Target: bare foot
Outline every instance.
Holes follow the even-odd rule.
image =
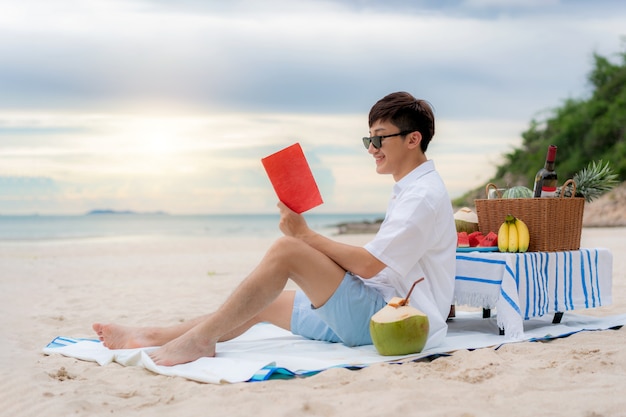
[[[146,328],[141,328],[131,327],[113,324],[106,324],[96,323],[92,325],[93,330],[97,333],[99,340],[103,342],[104,346],[110,349],[125,349],[145,347],[155,346],[160,345],[154,336],[155,333]]]
[[[192,329],[181,336],[171,341],[149,354],[152,359],[157,365],[170,366],[191,362],[202,357],[215,357],[215,345],[218,340],[212,341],[200,336],[200,332],[196,329]]]

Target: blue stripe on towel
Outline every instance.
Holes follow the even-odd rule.
[[[462,276],[456,276],[455,279],[458,280],[465,281],[478,282],[488,284],[497,285],[501,285],[502,281],[503,280],[491,280],[483,278],[470,277]]]
[[[524,275],[524,280],[526,284],[526,303],[524,315],[524,319],[528,319],[528,313],[530,310],[530,297],[528,297],[528,288],[530,285],[530,280],[532,279],[529,272],[531,269],[528,264],[528,257],[525,256],[524,259],[525,264],[523,265],[526,267],[526,271]]]
[[[601,305],[601,300],[599,290],[598,278],[597,259],[598,255],[596,250],[592,251],[594,252],[595,263],[592,259],[591,250],[587,250],[589,267],[590,273],[590,286],[592,290],[592,307],[597,307]]]
[[[593,265],[591,259],[591,254],[589,250],[585,250],[587,265],[589,273],[589,286],[591,293],[591,303],[592,307],[596,307],[596,293],[594,283],[595,279],[594,278]],[[584,274],[583,276],[583,281],[584,279]]]
[[[542,316],[548,312],[548,296],[547,298],[548,290],[548,277],[550,276],[548,270],[551,269],[550,261],[550,257],[546,254],[541,255],[545,264],[544,269],[545,273],[541,278],[541,291],[539,291],[539,300],[538,298],[539,306],[539,314]]]
[[[580,260],[580,272],[582,289],[585,302],[585,308],[589,308],[589,296],[586,283],[585,280],[585,271],[584,258],[581,253]]]
[[[537,257],[538,253],[532,253],[532,265],[531,263],[532,270],[532,292],[527,292],[527,297],[531,300],[529,300],[532,306],[532,314],[528,314],[533,316],[537,316],[537,307],[536,300],[534,296],[538,291],[539,287],[538,286],[538,274],[539,276],[537,261]]]
[[[517,314],[521,315],[521,310],[519,306],[510,295],[506,293],[504,287],[501,287],[500,293],[501,295],[507,302],[517,313]],[[511,268],[507,265],[505,265],[505,269],[508,274],[515,280],[516,275],[515,274]],[[518,289],[518,285],[516,280],[516,286],[515,290],[517,293]]]
[[[510,306],[519,314],[521,315],[521,311],[520,308],[513,300],[504,290],[501,290],[501,294],[505,299]]]
[[[505,266],[511,274],[511,271],[503,260],[492,259],[476,258],[470,256],[460,255],[456,254],[456,258],[458,262],[459,260],[472,262],[479,263],[496,264]],[[464,281],[477,282],[486,284],[497,285],[501,285],[502,281],[501,279],[499,280],[488,279],[475,277],[463,276],[458,275],[454,278],[457,280]]]
[[[594,265],[596,273],[596,289],[598,297],[598,306],[602,305],[601,293],[600,288],[600,281],[598,271],[598,262],[599,254],[597,250],[594,251],[595,254]]]
[[[558,294],[559,272],[559,254],[557,253],[555,257],[555,278],[554,299],[554,308],[553,306],[554,311],[558,311],[558,299],[559,301]]]
[[[96,339],[84,338],[73,338],[63,337],[59,336],[52,340],[46,347],[49,348],[57,348],[75,344],[81,341],[89,341],[99,343],[100,341]]]
[[[567,260],[567,264],[565,280],[567,290],[564,296],[564,300],[565,310],[571,310],[573,303],[572,291],[573,285],[573,252],[567,252],[566,255]]]
[[[474,262],[490,263],[497,264],[506,264],[506,262],[502,260],[493,259],[477,258],[461,255],[456,255],[456,259],[458,260],[462,260]]]
[[[271,365],[267,365],[256,372],[247,382],[260,382],[269,380],[286,379],[292,379],[298,377],[307,377],[315,375],[323,371],[324,370],[306,371],[292,371],[288,369]],[[359,366],[347,365],[341,365],[334,368],[340,368],[354,370],[365,368],[366,365]]]

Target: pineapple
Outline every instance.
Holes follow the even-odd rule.
[[[576,193],[575,197],[584,197],[586,202],[590,202],[595,199],[614,188],[618,183],[617,176],[610,167],[608,161],[604,166],[601,160],[599,163],[592,161],[584,168],[574,174],[573,178],[576,188]],[[559,188],[558,187],[556,195],[558,198],[562,193],[564,197],[572,197],[573,187],[572,183]]]

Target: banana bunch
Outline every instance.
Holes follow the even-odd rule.
[[[525,252],[528,250],[530,237],[527,225],[521,220],[509,214],[505,218],[505,220],[500,227],[498,233],[498,248],[500,252]]]

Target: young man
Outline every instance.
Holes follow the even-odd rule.
[[[127,327],[114,324],[93,324],[94,329],[105,346],[113,349],[161,346],[149,355],[158,365],[173,365],[192,361],[204,356],[215,356],[215,343],[235,338],[257,323],[266,321],[308,338],[344,343],[350,346],[370,344],[369,318],[395,296],[405,297],[413,282],[422,277],[426,278],[413,291],[409,302],[429,316],[430,329],[427,347],[439,344],[447,332],[446,319],[452,302],[455,273],[456,232],[450,200],[442,180],[425,154],[434,133],[434,116],[428,103],[402,91],[387,95],[373,106],[369,115],[370,137],[363,138],[363,143],[374,158],[377,173],[391,175],[395,183],[385,219],[374,239],[363,247],[357,247],[334,241],[311,230],[303,218],[280,203],[280,229],[285,235],[272,245],[260,263],[215,312],[171,327]],[[302,291],[284,291],[288,279],[292,279]]]

